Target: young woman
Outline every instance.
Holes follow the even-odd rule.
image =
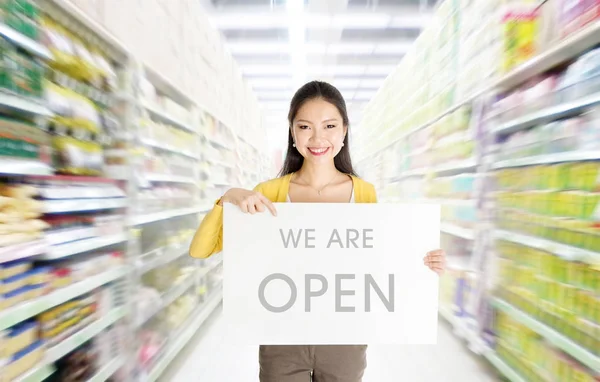
[[[345,102],[339,91],[332,85],[314,80],[300,88],[292,99],[288,117],[289,123],[288,147],[285,162],[278,178],[259,184],[254,190],[232,189],[226,192],[202,222],[191,244],[190,255],[197,258],[205,258],[222,250],[222,203],[232,203],[245,212],[252,214],[268,210],[276,216],[275,202],[317,203],[322,202],[357,203],[377,203],[374,186],[358,178],[353,169],[348,147],[348,134],[349,122]],[[260,346],[259,358],[261,382],[306,382],[310,381],[319,382],[360,382],[366,367],[366,345],[345,346],[295,346]],[[435,250],[425,256],[423,264],[440,275],[445,270],[445,253],[441,250]]]

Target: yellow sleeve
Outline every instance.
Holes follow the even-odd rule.
[[[223,216],[223,206],[218,205],[219,201],[217,201],[210,212],[204,217],[192,240],[189,252],[190,256],[203,259],[221,251],[222,249],[222,238]]]
[[[218,205],[219,201],[217,201],[210,212],[205,216],[194,236],[191,243],[189,253],[191,257],[204,259],[222,251],[223,245],[223,206]],[[261,192],[261,187],[259,185],[254,188],[254,191]]]

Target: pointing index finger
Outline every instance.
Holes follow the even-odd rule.
[[[262,201],[272,214],[273,216],[277,216],[277,212],[274,205],[273,204],[268,198],[261,194],[260,195],[260,200]]]

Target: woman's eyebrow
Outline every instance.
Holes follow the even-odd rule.
[[[307,120],[304,120],[300,119],[295,122],[299,123],[300,123],[300,122],[312,124],[313,123]]]
[[[335,122],[340,121],[336,118],[331,118],[333,119],[329,119],[322,121],[325,122],[333,122],[331,121]]]

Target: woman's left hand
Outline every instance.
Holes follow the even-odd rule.
[[[424,264],[440,276],[443,274],[446,268],[446,254],[442,249],[438,249],[433,251],[428,252],[424,259]]]

